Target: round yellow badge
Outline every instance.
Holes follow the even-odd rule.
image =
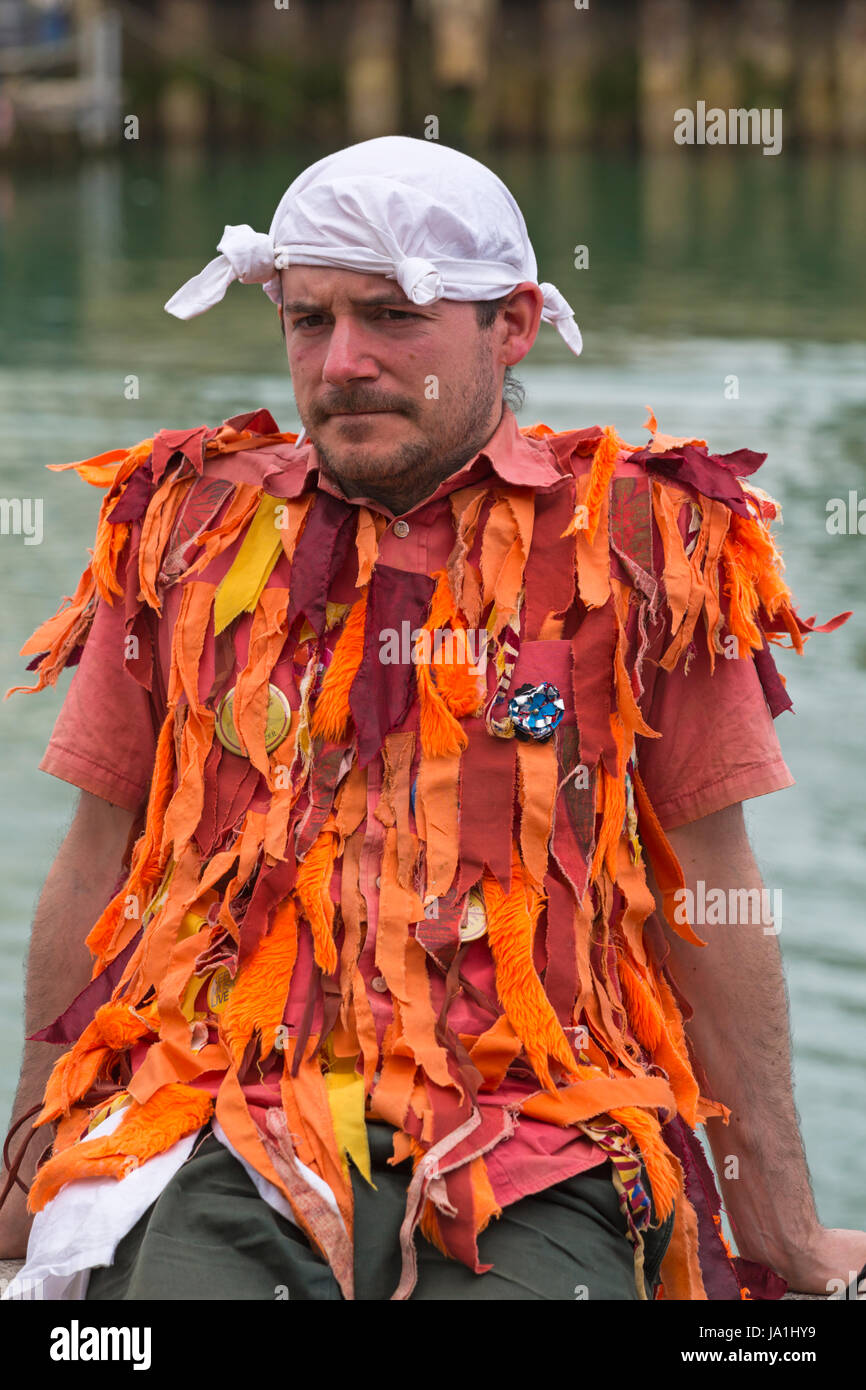
[[[226,966],[220,966],[212,976],[207,989],[207,1003],[211,1012],[218,1015],[225,1007],[228,1002],[233,988],[234,982]]]
[[[292,709],[284,692],[273,683],[269,683],[269,697],[264,738],[266,751],[270,753],[284,741],[291,727]],[[218,739],[227,750],[240,756],[246,755],[240,743],[233,719],[233,710],[235,686],[221,700],[216,713],[215,731]]]
[[[487,922],[485,905],[481,894],[478,890],[473,888],[468,895],[468,901],[466,921],[460,929],[460,939],[464,942],[476,940],[484,935],[487,929]]]

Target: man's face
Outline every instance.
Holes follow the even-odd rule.
[[[479,327],[474,304],[442,300],[426,307],[412,304],[394,279],[322,267],[294,266],[281,272],[287,353],[299,415],[326,471],[338,482],[347,496],[372,496],[395,510],[404,510],[434,490],[438,483],[478,452],[499,423],[505,360],[500,349],[504,332]]]

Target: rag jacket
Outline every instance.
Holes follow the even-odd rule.
[[[430,574],[412,574],[378,562],[386,516],[318,485],[313,452],[261,410],[214,427],[169,432],[67,467],[104,492],[93,549],[75,593],[25,644],[40,690],[81,657],[99,604],[122,607],[126,672],[153,695],[161,717],[149,796],[122,880],[86,939],[94,958],[92,983],[39,1037],[69,1045],[53,1069],[36,1126],[54,1125],[53,1147],[31,1186],[30,1207],[40,1211],[69,1181],[123,1175],[215,1117],[240,1157],[278,1190],[352,1298],[352,1163],[369,1179],[366,1120],[393,1125],[395,1160],[412,1158],[397,1299],[414,1287],[416,1231],[481,1274],[476,1237],[500,1211],[487,1159],[527,1121],[568,1128],[611,1161],[641,1290],[642,1234],[652,1219],[675,1215],[660,1296],[676,1299],[779,1296],[783,1283],[731,1254],[721,1232],[719,1196],[695,1129],[733,1099],[710,1096],[683,1024],[692,1012],[666,965],[667,946],[645,869],[651,866],[669,929],[701,949],[702,939],[675,909],[684,876],[643,784],[635,740],[656,737],[640,708],[649,663],[669,673],[705,643],[710,661],[753,661],[772,715],[791,705],[769,649],[784,638],[799,650],[815,625],[797,616],[771,530],[778,506],[747,479],[765,457],[745,449],[715,456],[703,440],[664,437],[651,416],[649,446],[626,445],[611,428],[522,430],[544,473],[532,487],[486,472],[450,494],[451,551]],[[527,685],[562,698],[562,719],[535,738],[512,701]],[[120,1106],[125,1116],[110,1135],[88,1139],[88,1132]]]

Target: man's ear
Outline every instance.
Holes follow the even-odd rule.
[[[532,282],[524,282],[505,297],[500,313],[503,332],[501,359],[506,366],[513,366],[525,357],[534,343],[540,325],[543,306],[543,294],[538,285]]]

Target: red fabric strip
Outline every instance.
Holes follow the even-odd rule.
[[[488,736],[479,725],[473,724],[469,729],[469,743],[462,760],[460,820],[460,872],[458,894],[464,894],[479,880],[486,864],[506,893],[510,891],[517,749],[515,740],[504,740]],[[493,819],[490,814],[490,807],[496,807],[499,812]]]

